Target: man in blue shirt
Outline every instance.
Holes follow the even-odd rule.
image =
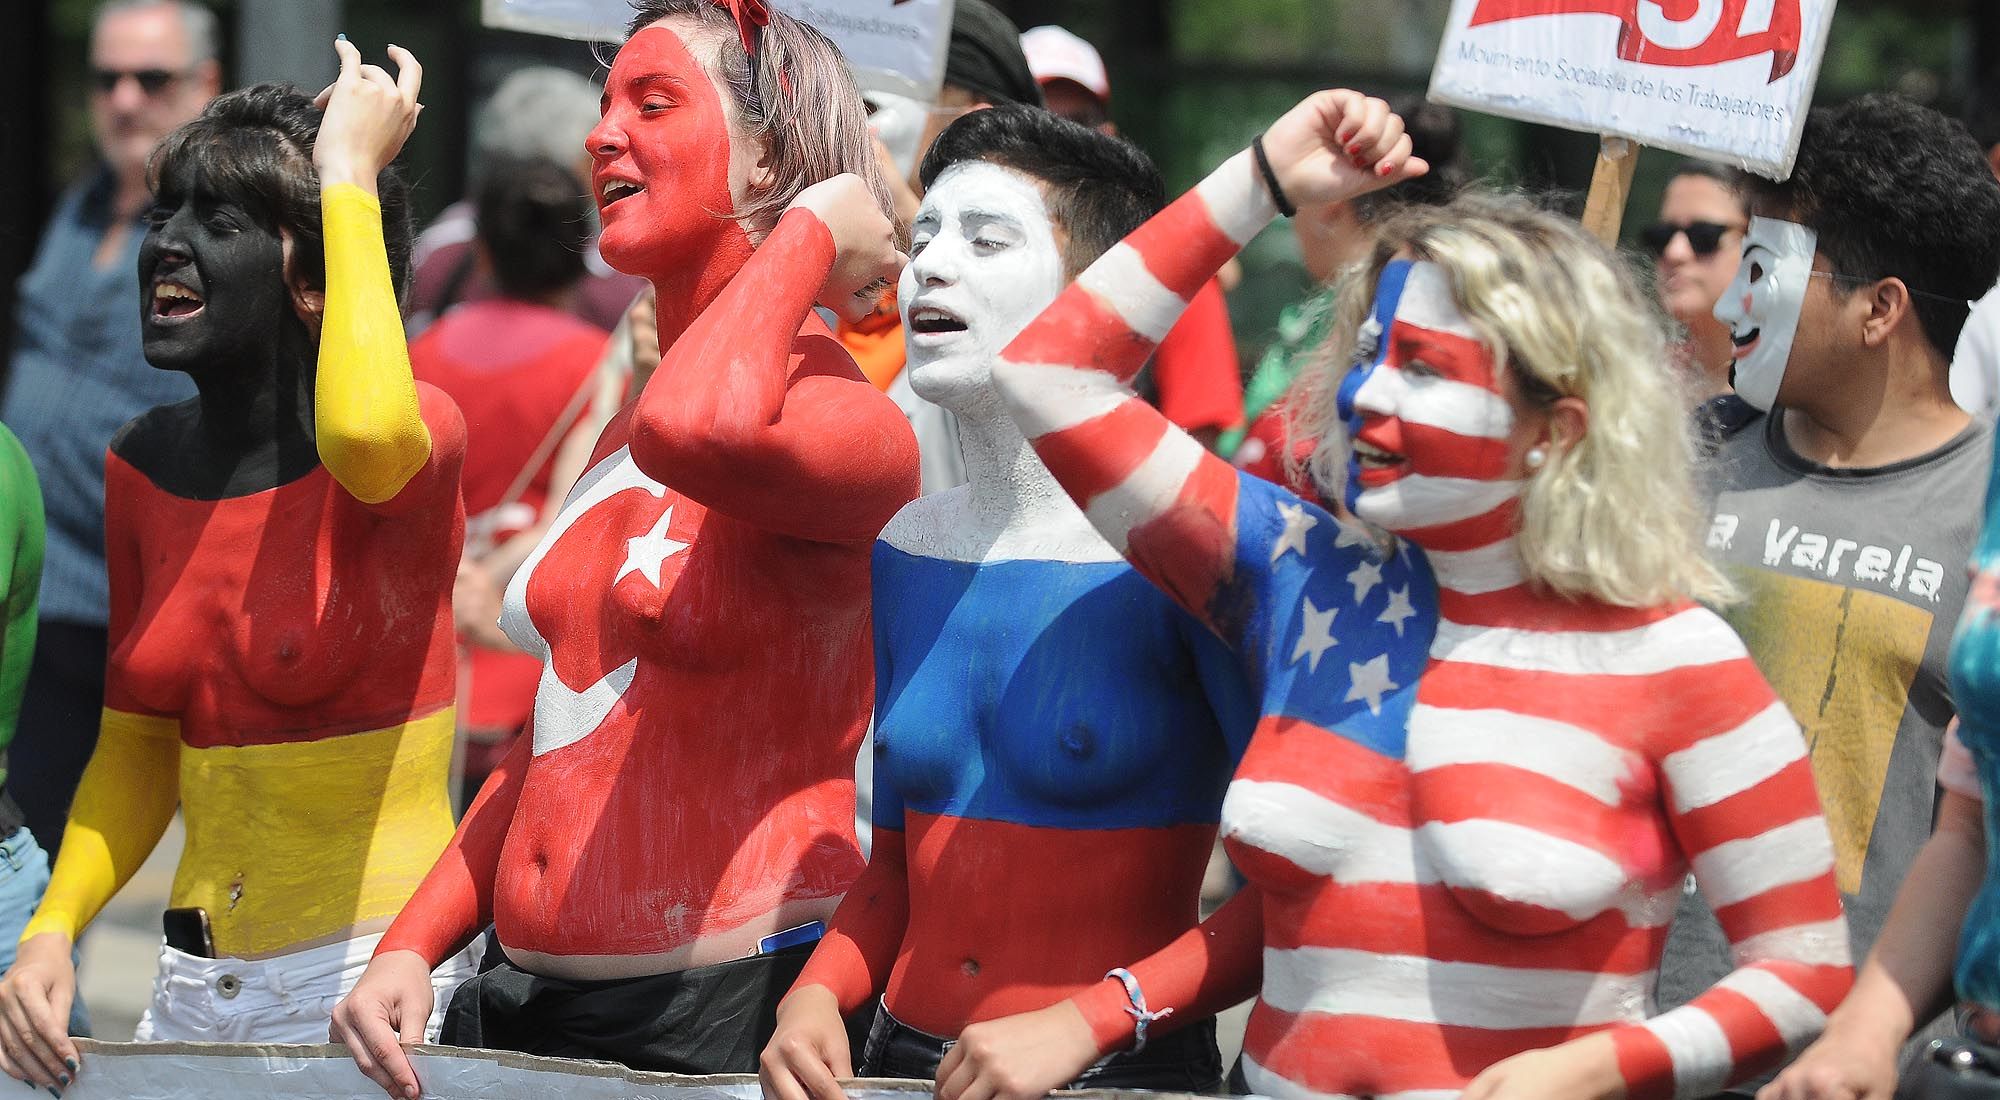
[[[100,164],[64,193],[19,289],[15,350],[0,419],[17,435],[33,462],[45,502],[47,529],[37,642],[5,784],[42,847],[54,856],[77,780],[96,742],[106,658],[107,590],[103,547],[104,457],[110,438],[124,422],[154,405],[182,400],[195,393],[185,374],[155,370],[142,356],[136,258],[151,197],[144,167],[155,145],[172,130],[195,117],[220,88],[214,13],[186,0],[109,0],[97,12],[90,44],[90,109]]]

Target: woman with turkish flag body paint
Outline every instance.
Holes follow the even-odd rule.
[[[694,1073],[753,1072],[777,1002],[863,863],[853,828],[853,760],[870,716],[869,557],[873,536],[917,490],[916,444],[896,406],[869,385],[813,310],[815,302],[859,318],[902,264],[867,132],[865,109],[834,46],[808,26],[754,4],[643,0],[607,79],[603,117],[588,139],[607,261],[654,282],[663,359],[641,393],[606,426],[589,468],[508,588],[501,624],[518,644],[547,660],[529,730],[479,793],[445,855],[385,937],[366,976],[335,1014],[334,1036],[390,1095],[416,1097],[421,1089],[402,1047],[432,1005],[426,970],[493,924],[505,958],[460,989],[448,1010],[443,1041]]]
[[[397,73],[369,64],[343,39],[338,80],[316,102],[289,86],[263,85],[222,96],[162,143],[151,164],[155,201],[139,256],[144,351],[155,368],[189,373],[199,396],[137,417],[110,443],[105,530],[110,567],[111,649],[101,738],[78,792],[53,880],[0,993],[0,1047],[9,1073],[50,1086],[69,1085],[77,1050],[57,1029],[75,989],[74,939],[145,860],[179,808],[186,827],[152,1005],[137,1029],[140,1040],[312,1042],[323,1036],[329,1007],[359,976],[377,941],[449,839],[454,672],[449,596],[464,523],[458,498],[464,424],[449,398],[412,380],[396,301],[411,255],[405,188],[389,166],[416,122],[421,70],[409,52],[390,46]],[[447,989],[472,972],[472,957],[455,951],[432,961],[420,979]]]
[[[1280,1098],[1705,1096],[1809,1039],[1852,978],[1830,847],[1800,732],[1725,623],[1692,600],[1726,598],[1727,585],[1702,556],[1683,415],[1661,369],[1665,341],[1622,265],[1572,224],[1519,201],[1475,196],[1386,218],[1368,261],[1342,292],[1330,359],[1300,433],[1322,441],[1311,461],[1316,484],[1393,537],[1386,544],[1285,491],[1230,468],[1132,397],[1126,384],[1199,286],[1279,211],[1347,198],[1423,171],[1384,104],[1350,92],[1319,92],[1092,266],[1004,351],[993,380],[1036,452],[1111,544],[1237,651],[1263,714],[1221,810],[1229,854],[1262,895],[1262,987],[1246,1032],[1241,1073],[1249,1091]],[[967,1031],[940,1067],[940,1100],[1019,1100],[1131,1035],[1085,997]],[[1651,993],[1669,922],[1690,869],[1720,910],[1740,968],[1691,1004],[1651,1019]],[[1133,1021],[1182,999],[1216,947],[1203,927],[1131,969]]]

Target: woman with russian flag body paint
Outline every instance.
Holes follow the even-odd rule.
[[[941,1058],[968,1025],[1048,1005],[1103,984],[1118,992],[1101,1010],[1114,1032],[1127,1000],[1105,974],[1164,946],[1199,923],[1201,881],[1215,841],[1221,799],[1255,717],[1241,670],[1222,642],[1130,567],[1063,493],[1002,407],[990,377],[1001,350],[1085,266],[1162,207],[1165,187],[1152,163],[1133,146],[1033,107],[1003,106],[962,116],[932,144],[920,172],[925,191],[899,293],[914,391],[957,415],[969,484],[920,498],[897,513],[875,544],[873,583],[876,703],[872,856],[777,1015],[778,1026],[762,1057],[761,1077],[772,1100],[830,1100],[843,1076],[933,1079]],[[1257,933],[1251,896],[1243,964],[1223,969],[1140,1049],[1123,1050],[1058,1085],[1214,1093],[1224,1081],[1212,1014],[1253,992]],[[865,1047],[851,1050],[841,1017],[868,1012],[874,1021]]]
[[[1351,92],[1320,92],[1277,121],[1260,139],[1094,264],[1004,352],[994,382],[1039,456],[1113,546],[1237,651],[1263,714],[1222,809],[1229,854],[1261,893],[1263,974],[1240,1065],[1249,1090],[1281,1098],[1706,1096],[1811,1038],[1852,977],[1827,836],[1800,733],[1726,625],[1692,600],[1726,598],[1726,585],[1700,554],[1683,419],[1665,382],[1663,339],[1619,263],[1572,224],[1513,200],[1473,197],[1391,218],[1340,306],[1333,360],[1301,431],[1323,440],[1311,465],[1360,518],[1395,535],[1388,549],[1311,503],[1229,468],[1132,397],[1125,385],[1201,283],[1290,203],[1334,202],[1421,172],[1385,105]],[[1076,1043],[1024,1040],[1082,1028],[1075,1002],[967,1032],[939,1072],[941,1100],[988,1100],[1067,1078]],[[1668,923],[1689,870],[1718,904],[1741,967],[1689,1006],[1651,1017],[1651,990]],[[1131,969],[1154,1008],[1182,997],[1186,955],[1213,949],[1200,929]]]
[[[875,534],[917,491],[916,443],[896,406],[866,381],[813,307],[862,316],[902,264],[861,101],[836,47],[812,28],[755,0],[635,0],[636,15],[606,79],[602,119],[587,139],[607,261],[654,283],[662,360],[640,393],[608,422],[585,472],[508,588],[501,623],[513,640],[546,662],[530,727],[481,790],[444,854],[385,936],[355,992],[334,1011],[334,1036],[392,1097],[422,1093],[403,1047],[432,1001],[418,974],[492,925],[503,957],[459,989],[446,1013],[443,1042],[691,1073],[750,1072],[780,998],[863,863],[854,829],[853,763],[870,717],[869,556]]]

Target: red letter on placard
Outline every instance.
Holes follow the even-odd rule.
[[[1802,35],[1800,0],[1480,0],[1468,25],[1478,26],[1534,16],[1572,14],[1603,14],[1618,17],[1622,24],[1616,53],[1621,59],[1645,64],[1682,67],[1704,66],[1771,53],[1771,82],[1787,74],[1796,62]]]

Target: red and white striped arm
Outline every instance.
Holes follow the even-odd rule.
[[[1835,877],[1834,854],[1801,732],[1785,706],[1764,688],[1747,715],[1741,691],[1688,699],[1681,708],[1684,732],[1675,743],[1658,746],[1664,799],[1677,838],[1731,946],[1738,968],[1692,1002],[1615,1035],[1622,1070],[1635,1098],[1651,1095],[1705,1096],[1771,1065],[1817,1036],[1852,982],[1851,953]],[[1764,684],[1746,654],[1716,667],[1716,674],[1738,684]]]
[[[1234,560],[1236,471],[1133,394],[1128,384],[1211,276],[1274,217],[1277,212],[1246,151],[1238,154],[1098,259],[1006,348],[993,374],[997,390],[1043,461],[1108,541],[1188,611],[1209,623],[1208,602]]]

